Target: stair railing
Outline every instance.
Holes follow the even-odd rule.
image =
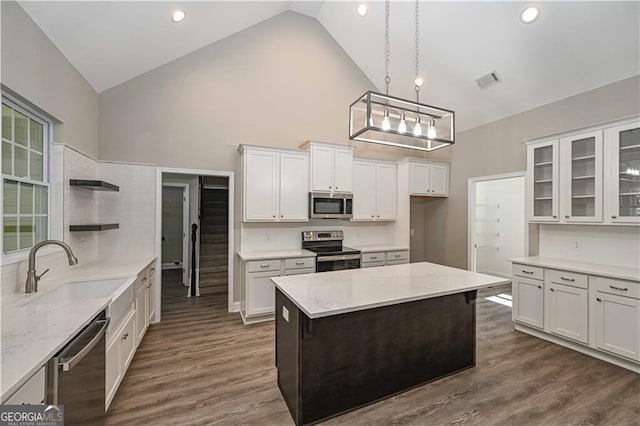
[[[192,249],[191,262],[191,275],[190,292],[190,296],[194,297],[197,295],[196,286],[196,251],[197,231],[198,225],[194,223],[191,226],[191,238],[192,246],[191,251]]]

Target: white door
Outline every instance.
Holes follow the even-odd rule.
[[[148,318],[147,325],[150,323],[155,322],[156,301],[155,296],[156,298],[156,277],[155,272],[149,276],[147,292],[147,312]]]
[[[559,202],[559,165],[558,140],[553,140],[530,145],[527,148],[527,194],[528,216],[531,221],[542,222],[558,222],[559,218],[558,208]]]
[[[607,193],[607,222],[614,223],[640,223],[640,123],[634,122],[628,124],[605,129],[606,151],[605,160],[608,166],[605,172]]]
[[[549,284],[546,289],[546,312],[548,312],[548,331],[583,343],[588,343],[588,291],[585,289],[555,284]]]
[[[640,362],[640,300],[592,291],[592,295],[595,299],[595,313],[596,319],[595,324],[596,346],[607,351],[635,360]]]
[[[280,196],[279,221],[308,221],[309,215],[308,211],[309,205],[309,184],[308,180],[309,172],[309,156],[306,154],[290,153],[282,153],[280,156]]]
[[[353,216],[352,220],[375,220],[376,176],[376,172],[375,163],[363,161],[353,161]]]
[[[538,281],[514,277],[513,286],[513,310],[512,314],[514,320],[520,322],[542,329],[544,326],[544,320],[543,316],[544,308],[544,302],[543,281]]]
[[[335,192],[352,192],[353,188],[352,183],[353,152],[351,149],[335,148],[334,151],[334,183],[335,187],[333,188]]]
[[[244,221],[276,221],[278,216],[279,192],[279,153],[270,151],[252,150],[245,150],[245,168],[244,172],[245,176],[244,193]]]
[[[396,220],[396,203],[397,197],[396,193],[397,183],[397,170],[395,165],[391,164],[377,164],[376,171],[376,220]]]
[[[334,148],[317,145],[311,145],[311,191],[328,192],[333,191],[334,169]]]
[[[425,195],[430,193],[430,166],[427,164],[421,164],[411,163],[410,166],[410,174],[411,172],[410,181],[410,193],[417,195]]]
[[[449,167],[445,165],[441,165],[432,164],[430,167],[430,187],[431,195],[446,196],[448,195],[448,187],[449,171]]]
[[[139,346],[148,325],[148,292],[149,290],[146,284],[139,290],[135,301],[136,319],[136,346]]]
[[[263,272],[247,273],[246,316],[259,315],[273,313],[275,310],[275,287],[270,278],[280,276],[280,272]]]
[[[603,146],[602,131],[596,131],[560,139],[561,177],[561,198],[562,219],[568,222],[602,222],[602,210]]]

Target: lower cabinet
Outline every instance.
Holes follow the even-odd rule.
[[[37,405],[44,404],[46,397],[46,390],[45,386],[46,374],[46,367],[42,367],[24,384],[6,400],[3,404],[10,405],[20,405],[24,404]]]
[[[275,310],[275,288],[271,278],[281,276],[279,269],[278,271],[258,272],[248,273],[246,280],[246,316],[248,317],[273,313]]]
[[[632,298],[597,292],[593,292],[592,296],[595,300],[595,344],[600,349],[635,360],[640,362],[640,300]]]
[[[145,285],[138,290],[137,296],[135,302],[136,330],[136,348],[140,344],[148,326],[148,309],[149,287]]]
[[[105,410],[107,410],[128,367],[134,355],[136,347],[135,321],[136,322],[135,310],[132,308],[120,327],[111,335],[106,348],[105,383],[106,400],[105,401]]]
[[[147,287],[148,287],[147,292],[147,325],[151,323],[155,322],[156,302],[156,284],[155,265],[149,269],[149,277]]]
[[[588,331],[588,291],[585,289],[552,283],[546,286],[546,297],[547,329],[552,333],[584,343],[588,343],[589,334]]]
[[[409,250],[395,250],[397,251],[379,252],[370,252],[362,253],[361,258],[361,268],[365,268],[405,264],[409,263]]]
[[[544,294],[543,289],[544,285],[543,281],[514,277],[512,290],[513,292],[513,309],[512,313],[514,321],[522,322],[528,325],[542,329],[544,326]]]

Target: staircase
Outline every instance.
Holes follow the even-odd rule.
[[[199,275],[200,279],[199,284],[201,296],[210,295],[226,299],[228,295],[228,189],[208,189],[204,188],[201,191],[200,246]]]

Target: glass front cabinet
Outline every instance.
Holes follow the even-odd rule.
[[[558,150],[559,140],[551,140],[528,145],[527,149],[528,173],[527,179],[528,185],[528,213],[530,220],[538,222],[557,222],[559,213],[559,154]]]
[[[612,127],[606,128],[604,132],[605,140],[605,148],[608,160],[606,173],[607,203],[606,221],[610,223],[640,223],[640,120],[637,119],[628,123]]]

